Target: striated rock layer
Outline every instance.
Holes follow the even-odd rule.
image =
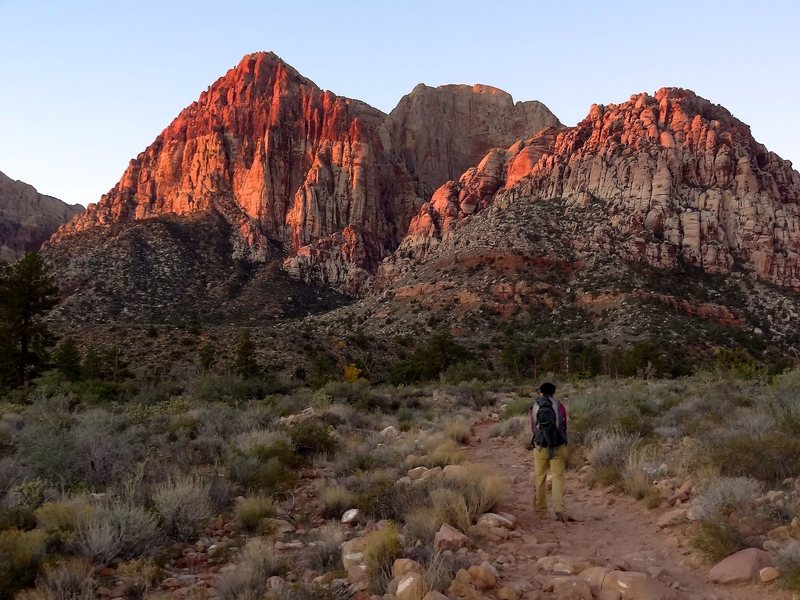
[[[748,127],[730,113],[685,89],[663,88],[654,95],[640,94],[619,105],[593,106],[587,118],[573,128],[549,129],[505,149],[492,149],[477,166],[466,170],[457,181],[450,181],[441,186],[415,216],[397,256],[419,260],[442,241],[459,234],[460,224],[488,206],[562,199],[567,209],[600,206],[603,217],[591,230],[571,237],[575,225],[564,221],[562,241],[583,256],[607,254],[665,269],[686,263],[711,273],[725,273],[737,266],[751,270],[762,281],[800,291],[800,175],[791,165],[754,140]],[[385,265],[383,279],[390,278],[397,261]]]
[[[362,290],[382,258],[397,247],[425,193],[461,171],[495,144],[506,145],[558,120],[540,103],[514,103],[509,95],[493,88],[477,86],[418,87],[388,116],[358,100],[347,99],[320,89],[270,52],[248,55],[189,106],[130,165],[119,182],[85,213],[60,229],[53,239],[55,244],[80,231],[168,215],[184,216],[208,212],[220,214],[233,228],[233,257],[261,261],[289,255],[284,266],[296,278],[324,283],[354,293]]]
[[[0,261],[13,261],[29,250],[37,250],[57,229],[83,210],[81,205],[69,205],[56,198],[38,193],[31,185],[11,179],[0,171]]]

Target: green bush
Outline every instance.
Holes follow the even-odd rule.
[[[738,476],[753,477],[770,484],[777,484],[787,477],[794,476],[800,473],[800,438],[788,435],[780,431],[769,431],[760,436],[753,436],[748,434],[738,435],[728,435],[710,442],[709,458],[713,465],[718,466],[723,475],[734,477]]]
[[[284,559],[276,552],[272,546],[260,538],[252,538],[245,546],[235,564],[235,568],[224,573],[220,576],[216,583],[215,589],[220,600],[230,600],[259,599],[264,598],[267,591],[267,581],[270,577],[286,573],[288,566]]]
[[[304,420],[289,428],[289,435],[295,451],[299,456],[306,458],[322,455],[332,456],[337,450],[339,445],[339,441],[329,426],[319,421]]]
[[[12,600],[18,591],[33,584],[45,555],[46,535],[43,530],[21,531],[13,529],[0,532],[0,600]]]
[[[24,592],[18,596],[18,600],[93,600],[95,596],[95,582],[92,577],[92,566],[87,562],[77,559],[74,559],[49,569],[37,579],[35,589]]]
[[[245,498],[238,503],[233,511],[241,527],[245,530],[251,532],[256,531],[263,519],[267,518],[274,517],[277,511],[276,504],[272,498],[263,494],[257,495]]]
[[[366,564],[371,587],[374,593],[382,594],[393,577],[392,572],[393,562],[400,557],[402,549],[399,532],[395,523],[390,523],[380,530],[374,531],[365,536],[364,560]]]

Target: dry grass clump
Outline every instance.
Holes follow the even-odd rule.
[[[480,515],[490,511],[500,503],[506,496],[508,492],[508,483],[503,477],[486,465],[474,464],[466,464],[462,475],[448,478],[447,486],[461,493],[464,498],[470,518],[474,520]]]
[[[640,436],[613,430],[604,431],[597,430],[589,434],[589,448],[587,457],[592,466],[598,469],[612,468],[619,469],[624,465],[631,451],[640,440]]]
[[[719,477],[707,481],[694,500],[692,509],[698,520],[699,527],[691,543],[711,561],[717,561],[749,545],[739,526],[743,518],[751,514],[754,500],[760,495],[761,484],[752,478],[742,477]]]
[[[470,424],[466,421],[454,421],[449,423],[444,427],[443,432],[444,434],[455,442],[463,445],[467,445],[470,443],[472,435],[472,429]]]
[[[501,421],[492,426],[489,433],[490,437],[516,437],[525,432],[530,438],[530,422],[527,416],[522,415],[512,417]]]
[[[171,537],[178,540],[185,541],[190,539],[197,535],[198,528],[213,515],[213,509],[209,494],[209,484],[196,477],[182,476],[170,481],[162,482],[156,486],[153,496],[153,502],[166,532]]]
[[[36,581],[36,587],[31,590],[27,590],[16,596],[20,600],[93,600],[95,596],[94,589],[95,583],[92,577],[92,566],[84,560],[74,559],[45,571]]]
[[[329,524],[316,529],[313,533],[314,538],[305,548],[302,556],[306,568],[322,573],[332,571],[341,567],[341,545],[345,540],[345,532],[339,524]]]
[[[434,447],[425,458],[425,466],[432,468],[438,466],[442,467],[453,464],[458,464],[464,461],[466,456],[464,452],[455,442],[448,440]]]
[[[432,490],[430,496],[432,507],[441,523],[446,523],[464,532],[471,524],[471,520],[466,500],[463,494],[453,489],[442,488]]]
[[[654,480],[667,474],[668,470],[668,465],[664,463],[658,449],[652,446],[632,448],[622,469],[622,482],[624,491],[638,500],[646,498],[659,498],[659,494],[653,484]]]
[[[392,568],[394,561],[400,556],[402,549],[402,544],[398,528],[394,523],[390,523],[381,529],[367,534],[365,541],[364,558],[373,593],[383,594],[392,577]]]
[[[259,494],[247,497],[240,501],[234,509],[234,514],[240,526],[246,531],[253,532],[257,530],[263,519],[273,517],[277,511],[277,507],[275,501],[270,497],[264,494]]]
[[[430,506],[415,508],[406,513],[403,518],[407,532],[414,539],[429,543],[433,541],[436,533],[442,525],[443,521],[440,511]]]
[[[230,600],[259,599],[264,597],[267,591],[267,578],[276,575],[282,575],[287,572],[288,566],[284,559],[276,553],[272,545],[259,538],[253,538],[246,544],[236,562],[235,568],[222,574],[216,583],[215,589],[220,600]]]
[[[320,509],[321,515],[327,518],[339,518],[347,510],[354,507],[357,501],[357,496],[343,485],[333,485],[323,488],[319,493]]]
[[[109,506],[95,509],[87,520],[79,525],[75,533],[75,545],[79,554],[97,564],[107,564],[117,558],[137,558],[156,550],[161,540],[161,535],[156,518],[141,507],[121,503],[117,503]]]

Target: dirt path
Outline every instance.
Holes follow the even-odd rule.
[[[661,511],[652,511],[630,497],[590,489],[583,485],[574,472],[568,472],[566,479],[566,501],[568,513],[580,522],[564,524],[550,519],[538,519],[533,512],[532,502],[534,487],[533,466],[530,454],[513,439],[488,437],[491,423],[475,428],[483,443],[469,447],[468,454],[470,462],[484,463],[512,478],[509,498],[499,509],[517,516],[519,529],[524,536],[498,545],[493,551],[495,556],[505,556],[510,562],[500,575],[505,583],[519,583],[532,580],[537,571],[536,560],[549,553],[586,558],[595,565],[625,567],[630,570],[647,571],[648,566],[665,583],[679,585],[675,597],[688,600],[738,600],[791,599],[791,594],[773,586],[756,585],[744,586],[722,586],[711,584],[703,571],[691,567],[692,554],[679,530],[660,530],[655,523]]]

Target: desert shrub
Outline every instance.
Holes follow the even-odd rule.
[[[399,558],[402,548],[399,532],[395,524],[391,523],[381,529],[370,533],[365,537],[364,558],[373,593],[383,594],[392,577],[392,567],[395,559]]]
[[[311,457],[321,455],[334,455],[339,445],[339,441],[329,426],[318,421],[306,420],[295,425],[289,429],[289,435],[295,451],[300,457]]]
[[[329,518],[340,518],[344,512],[354,506],[357,500],[355,494],[342,485],[333,485],[322,489],[319,495],[322,516]]]
[[[662,462],[657,449],[651,446],[635,448],[630,451],[622,469],[622,482],[624,490],[629,494],[639,500],[652,495],[654,491],[653,483],[654,479],[666,475],[668,470],[667,465]]]
[[[747,477],[719,477],[706,482],[696,494],[693,504],[693,510],[699,521],[714,521],[732,514],[747,511],[761,492],[761,485],[757,480]]]
[[[589,437],[590,444],[587,457],[592,466],[599,469],[606,468],[618,469],[622,467],[634,446],[639,442],[639,436],[611,430],[609,431],[595,431]]]
[[[404,457],[395,445],[382,445],[376,440],[368,440],[362,444],[351,446],[348,450],[339,454],[333,464],[334,473],[338,475],[350,475],[358,471],[368,471],[396,467],[401,463]]]
[[[241,527],[245,530],[251,532],[257,530],[259,525],[264,518],[269,518],[275,516],[277,509],[275,502],[272,498],[263,494],[259,494],[245,498],[238,503],[234,510],[234,514]]]
[[[267,591],[267,579],[272,576],[284,574],[288,568],[286,562],[277,554],[272,546],[260,538],[255,538],[248,541],[237,560],[235,568],[222,574],[217,581],[215,589],[220,600],[230,600],[259,599],[264,597]]]
[[[480,515],[490,511],[504,499],[508,491],[507,482],[497,473],[485,465],[475,464],[467,464],[463,474],[455,477],[449,477],[446,481],[447,486],[459,492],[465,500],[466,506],[471,519],[475,520]]]
[[[464,495],[454,489],[442,488],[432,490],[430,495],[432,506],[438,518],[442,523],[446,523],[464,532],[471,524],[471,520]]]
[[[705,556],[710,562],[716,562],[746,547],[744,537],[736,526],[725,519],[718,519],[701,521],[695,534],[691,541],[693,546]]]
[[[800,542],[793,542],[780,550],[777,556],[777,565],[784,586],[792,590],[800,590]]]
[[[528,417],[519,415],[501,421],[492,426],[490,430],[490,437],[516,437],[524,433],[530,432],[530,422]]]
[[[443,433],[448,437],[459,444],[466,445],[470,443],[472,435],[472,429],[469,423],[465,421],[453,421],[444,426]]]
[[[7,599],[13,598],[16,592],[32,584],[36,578],[39,567],[45,556],[46,536],[43,530],[21,531],[13,529],[0,532],[0,598]]]
[[[257,429],[238,436],[234,439],[232,448],[227,459],[227,465],[229,476],[232,480],[243,485],[249,489],[257,489],[270,493],[290,489],[297,480],[296,468],[302,465],[302,459],[295,451],[290,437],[286,432]]]
[[[75,537],[75,543],[78,553],[95,563],[107,564],[117,558],[127,559],[139,557],[153,551],[162,538],[156,518],[145,510],[137,506],[122,504],[116,504],[95,509],[87,520],[79,525]]]
[[[509,419],[523,415],[527,415],[533,403],[532,398],[522,397],[515,398],[506,404],[501,413],[501,419]]]
[[[119,579],[128,589],[128,600],[143,600],[151,589],[156,586],[163,577],[162,571],[152,558],[141,559],[136,559],[121,563],[118,565],[116,574]]]
[[[174,539],[185,541],[194,537],[197,533],[199,526],[213,515],[213,509],[209,494],[209,484],[195,477],[184,476],[156,485],[153,496],[153,502],[167,534]]]
[[[78,527],[89,519],[92,513],[92,507],[86,503],[77,499],[71,499],[65,501],[45,503],[35,511],[35,516],[37,525],[49,533],[64,532],[72,532],[78,529]]]
[[[47,570],[37,579],[35,589],[24,592],[17,597],[21,600],[92,600],[96,597],[94,591],[95,583],[92,577],[92,565],[82,560],[74,559]]]
[[[464,558],[454,554],[444,554],[436,551],[429,560],[423,563],[426,568],[424,578],[426,589],[444,593],[455,576],[458,570],[469,567]]]
[[[718,465],[723,475],[732,476],[754,477],[765,482],[775,484],[790,476],[800,473],[800,437],[788,435],[780,431],[774,430],[759,436],[745,435],[726,435],[711,441],[709,445],[709,458],[714,465]]]
[[[441,375],[443,381],[453,384],[468,381],[485,381],[490,378],[490,374],[477,363],[472,361],[460,362],[449,366]]]
[[[455,341],[449,329],[445,327],[434,332],[428,340],[416,348],[410,356],[394,365],[389,375],[389,383],[399,385],[432,380],[452,365],[465,362],[471,358],[469,351]]]
[[[4,505],[0,510],[0,528],[32,529],[35,525],[35,509],[43,502],[45,487],[44,482],[38,479],[20,482],[9,490],[4,500]]]
[[[460,464],[465,458],[465,452],[452,441],[448,440],[436,446],[425,458],[425,466],[430,468],[438,466],[443,467],[452,464]]]
[[[234,493],[233,486],[230,481],[222,477],[216,477],[210,481],[209,488],[209,496],[215,513],[225,512],[230,506],[234,497]]]
[[[407,531],[412,538],[428,543],[432,542],[436,534],[443,522],[442,517],[439,511],[432,507],[418,507],[412,509],[404,514],[403,519]]]
[[[314,539],[307,544],[303,553],[303,558],[306,568],[323,573],[338,569],[341,565],[341,545],[345,539],[344,530],[338,525],[325,525],[314,532]]]

